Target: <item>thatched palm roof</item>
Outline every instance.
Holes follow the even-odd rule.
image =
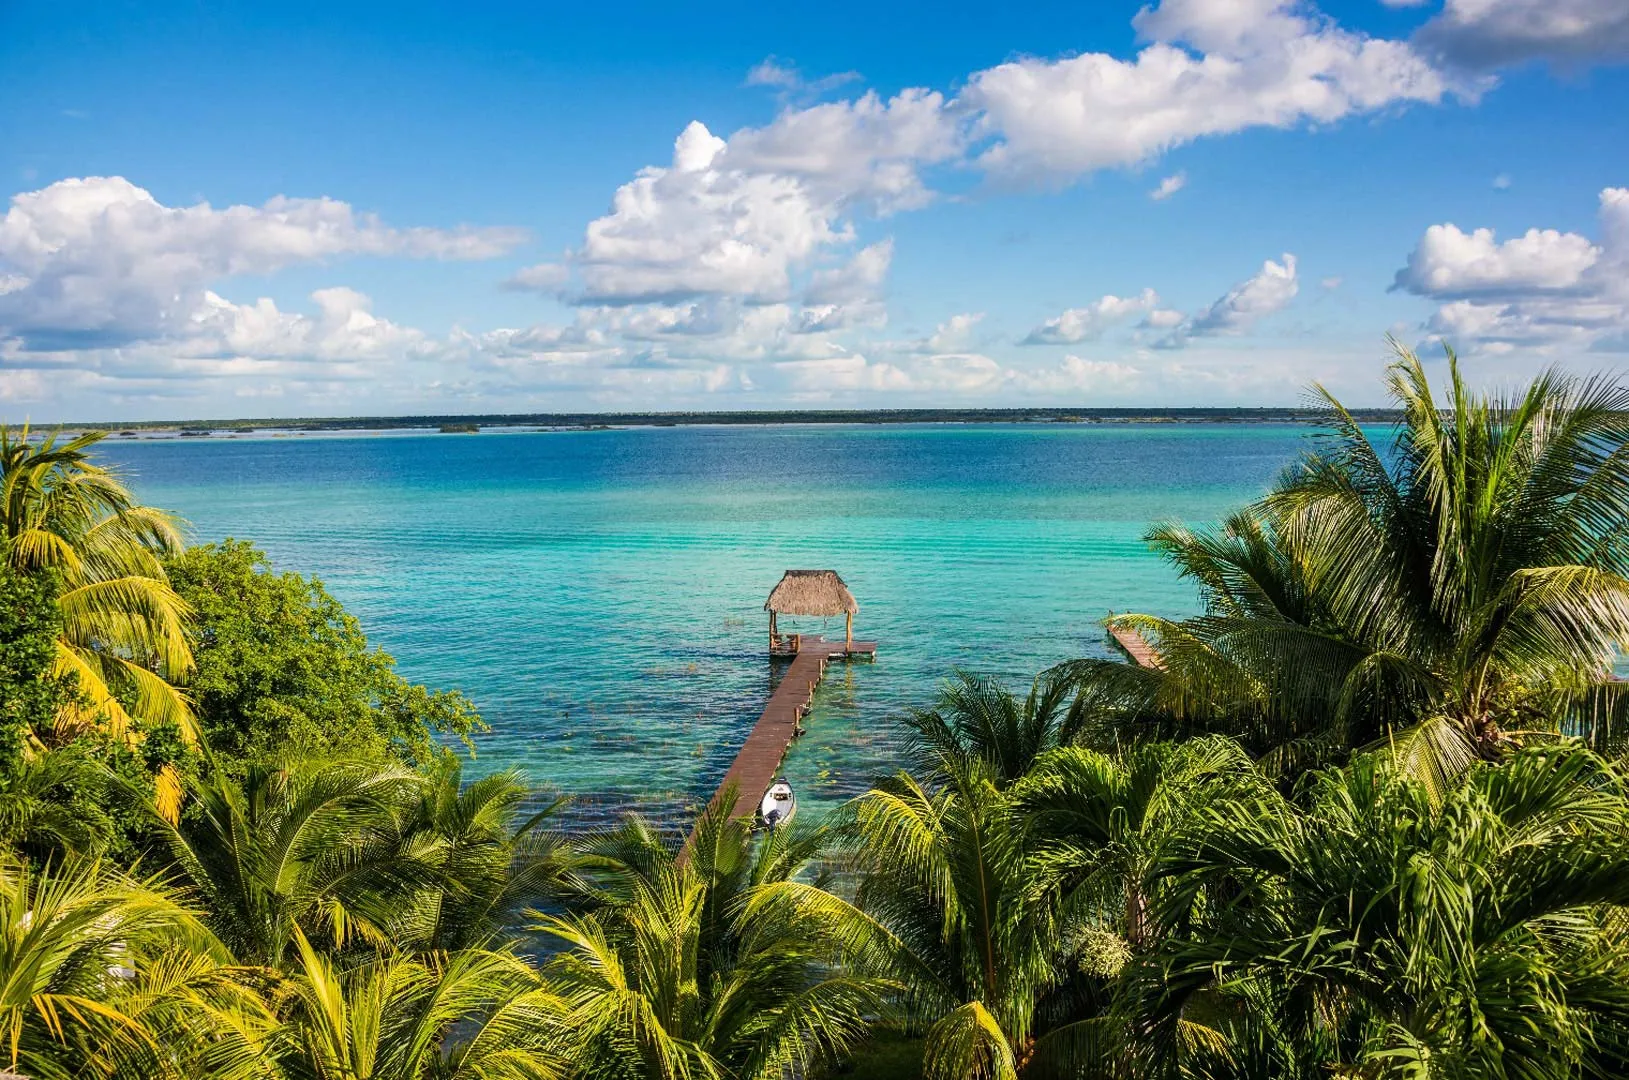
[[[788,570],[766,600],[764,609],[777,614],[808,616],[831,616],[857,613],[857,602],[838,574],[832,570]]]

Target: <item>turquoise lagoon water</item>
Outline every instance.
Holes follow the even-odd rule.
[[[1099,621],[1109,610],[1192,611],[1195,591],[1148,551],[1140,538],[1153,519],[1211,520],[1261,491],[1304,444],[1305,427],[1164,425],[690,427],[535,433],[107,441],[104,452],[127,471],[141,499],[185,515],[194,540],[253,539],[280,567],[319,576],[411,679],[468,693],[494,730],[480,739],[475,771],[519,766],[536,785],[584,796],[584,805],[679,810],[712,792],[768,696],[775,673],[766,657],[765,595],[786,568],[837,568],[859,600],[856,634],[880,642],[876,663],[834,666],[784,769],[806,800],[830,806],[896,766],[897,716],[932,700],[938,683],[956,666],[998,675],[1023,689],[1035,673],[1062,659],[1108,652]],[[841,634],[838,620],[785,620],[789,628]]]

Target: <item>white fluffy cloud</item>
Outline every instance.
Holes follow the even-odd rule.
[[[1123,298],[1110,294],[1085,307],[1072,308],[1034,328],[1020,343],[1030,345],[1073,344],[1100,336],[1108,328],[1140,312],[1152,312],[1158,304],[1157,294],[1150,288],[1146,288],[1136,296]]]
[[[0,227],[0,335],[49,344],[113,345],[185,333],[190,319],[203,308],[208,285],[233,275],[269,273],[291,265],[354,255],[385,255],[420,258],[482,259],[501,254],[525,238],[520,229],[395,229],[336,200],[276,197],[260,207],[165,206],[143,189],[118,176],[66,180],[14,197]]]
[[[972,75],[959,101],[978,113],[976,130],[994,141],[978,158],[981,165],[996,175],[1023,182],[1065,180],[1099,169],[1135,165],[1195,139],[1259,127],[1290,127],[1306,123],[1329,123],[1350,115],[1412,102],[1436,103],[1455,88],[1408,43],[1370,38],[1341,28],[1295,0],[1168,0],[1140,12],[1133,23],[1148,46],[1130,61],[1095,52],[1054,60],[1024,57]]]
[[[1417,40],[1425,47],[1439,52],[1451,62],[1475,69],[1488,69],[1537,59],[1563,68],[1598,62],[1629,59],[1629,4],[1621,0],[1447,0],[1442,11],[1422,28]]]
[[[1517,347],[1629,348],[1629,188],[1608,188],[1599,193],[1599,240],[1573,233],[1537,228],[1501,243],[1490,228],[1465,232],[1451,223],[1429,227],[1397,276],[1394,287],[1442,303],[1427,325],[1434,334],[1464,346],[1494,350]]]
[[[1149,197],[1155,201],[1162,201],[1169,198],[1186,186],[1186,173],[1179,172],[1163,178],[1157,186],[1149,192]]]
[[[1032,329],[1024,344],[1071,345],[1099,338],[1107,327],[1137,320],[1136,342],[1191,348],[1162,367],[1105,356],[1067,356],[1054,367],[1011,366],[983,352],[975,313],[960,313],[919,341],[876,341],[894,249],[884,224],[982,176],[1004,185],[1060,185],[1101,169],[1143,168],[1175,146],[1253,128],[1300,128],[1477,93],[1489,80],[1463,71],[1539,56],[1561,63],[1622,53],[1625,0],[1450,0],[1414,42],[1377,39],[1337,25],[1303,0],[1162,0],[1133,19],[1140,43],[1134,54],[1019,58],[967,76],[959,94],[922,89],[817,101],[851,76],[811,80],[771,57],[747,78],[778,93],[781,111],[770,123],[719,137],[698,121],[678,134],[670,161],[632,176],[570,250],[514,273],[505,286],[565,298],[574,309],[564,324],[430,336],[375,314],[367,298],[344,287],[317,291],[304,312],[224,299],[226,279],[356,255],[451,259],[491,258],[523,239],[514,229],[398,229],[331,199],[275,199],[260,207],[167,206],[121,178],[68,181],[15,197],[0,227],[0,396],[34,393],[51,379],[157,388],[218,376],[248,390],[392,376],[450,399],[510,403],[509,393],[577,393],[608,402],[616,395],[769,392],[982,397],[1130,391],[1187,394],[1184,364],[1235,379],[1225,356],[1203,368],[1200,337],[1243,334],[1298,295],[1295,258],[1285,255],[1198,312],[1161,307],[1153,290],[1074,307]],[[1501,243],[1490,231],[1433,226],[1398,279],[1400,287],[1437,300],[1436,331],[1486,343],[1573,341],[1601,349],[1626,338],[1624,194],[1604,194],[1600,237],[1537,231]],[[1184,173],[1170,173],[1148,194],[1158,201],[1182,188]]]
[[[1135,388],[1143,382],[1143,372],[1135,366],[1115,361],[1085,359],[1075,355],[1066,355],[1056,367],[1014,373],[1015,380],[1026,392],[1047,395],[1109,393],[1119,394]]]
[[[113,401],[185,400],[195,398],[287,396],[311,401],[334,395],[356,396],[361,386],[380,386],[400,381],[408,369],[439,354],[445,344],[429,340],[423,332],[373,315],[368,296],[339,286],[312,293],[313,313],[282,311],[269,299],[239,305],[206,290],[185,323],[164,339],[61,351],[25,352],[19,339],[0,340],[0,366],[9,369],[5,381],[14,396],[25,390],[30,398],[53,397],[79,389]]]
[[[582,279],[581,300],[590,303],[629,303],[679,300],[705,295],[727,295],[762,301],[782,300],[791,293],[791,272],[824,247],[850,240],[852,235],[797,177],[733,169],[721,160],[727,143],[693,121],[676,140],[671,166],[648,168],[616,193],[612,213],[591,223],[573,262]]]
[[[1584,236],[1553,230],[1530,229],[1522,236],[1499,243],[1492,229],[1482,228],[1467,234],[1452,223],[1430,226],[1396,278],[1396,286],[1421,295],[1458,298],[1574,288],[1599,261],[1603,251]]]
[[[937,327],[934,333],[923,342],[924,350],[930,353],[947,353],[967,349],[971,343],[974,330],[984,317],[982,312],[957,313]]]
[[[1157,311],[1150,314],[1149,326],[1171,325],[1170,333],[1157,344],[1162,348],[1182,348],[1191,338],[1240,334],[1252,329],[1258,321],[1283,309],[1294,299],[1299,290],[1296,257],[1286,252],[1278,263],[1268,258],[1256,274],[1235,286],[1209,306],[1180,321],[1173,320],[1169,312]],[[1159,323],[1154,322],[1154,315],[1162,316]]]
[[[280,311],[271,300],[263,298],[253,304],[238,305],[206,290],[202,305],[193,313],[185,330],[171,345],[183,355],[324,361],[353,361],[389,358],[422,346],[426,339],[422,331],[398,325],[373,315],[369,297],[343,286],[318,290],[310,295],[318,313],[310,315]]]
[[[616,192],[611,213],[592,222],[570,262],[582,281],[575,298],[584,304],[666,302],[713,294],[771,303],[791,296],[797,279],[822,256],[854,241],[854,215],[883,215],[924,205],[932,197],[920,177],[920,167],[949,159],[959,153],[959,135],[940,93],[909,89],[887,101],[870,92],[854,100],[786,110],[769,126],[739,130],[726,141],[694,121],[677,138],[671,165],[647,168]],[[876,292],[892,249],[884,244],[861,250],[848,270],[849,286]],[[810,302],[828,303],[846,280],[841,273],[814,274]],[[554,273],[534,267],[516,278],[522,283],[533,274],[554,287]]]
[[[810,304],[832,305],[833,272],[819,269],[855,242],[860,222],[921,207],[935,198],[925,174],[936,166],[975,166],[1004,181],[1062,183],[1096,170],[1137,165],[1191,140],[1260,126],[1285,127],[1330,121],[1401,104],[1438,101],[1456,88],[1408,43],[1375,39],[1343,29],[1297,0],[1166,0],[1133,20],[1147,47],[1130,60],[1089,53],[1056,60],[1024,58],[971,74],[956,98],[916,87],[886,99],[871,91],[850,100],[784,108],[772,123],[721,137],[694,121],[678,136],[671,164],[646,168],[616,191],[611,212],[588,225],[582,244],[566,259],[577,280],[565,285],[556,262],[522,271],[510,283],[555,292],[584,304],[670,303],[705,296],[729,296],[764,304],[784,301],[806,286]],[[803,85],[793,66],[772,58],[750,72],[748,82],[785,89]],[[1183,173],[1167,177],[1152,194],[1163,199],[1183,186]]]
[[[804,295],[804,302],[817,305],[836,304],[849,304],[877,299],[881,292],[892,260],[893,240],[886,240],[863,248],[844,264],[838,267],[814,272]]]
[[[820,400],[847,394],[909,391],[914,385],[910,376],[900,368],[888,362],[874,362],[858,354],[826,359],[781,362],[775,366],[775,372],[794,396],[806,400]]]
[[[940,92],[909,88],[886,101],[871,91],[854,100],[786,110],[766,127],[739,130],[728,140],[724,166],[750,173],[766,173],[797,178],[820,203],[842,210],[858,205],[879,213],[917,208],[932,200],[919,175],[919,168],[954,158],[962,151],[961,135]]]

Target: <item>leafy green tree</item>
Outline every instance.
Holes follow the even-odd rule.
[[[0,849],[25,858],[46,860],[72,852],[99,855],[115,844],[120,825],[119,816],[109,810],[111,782],[95,745],[84,739],[53,751],[20,755],[0,771]]]
[[[1218,793],[1263,782],[1239,747],[1225,738],[1134,748],[1120,758],[1070,744],[1078,714],[1066,708],[1069,686],[1064,676],[1044,676],[1022,704],[994,681],[962,675],[945,687],[935,709],[910,717],[912,767],[850,803],[844,834],[860,883],[853,903],[788,881],[755,901],[765,911],[790,898],[865,970],[883,974],[906,989],[894,1002],[909,1027],[924,1032],[924,1075],[933,1080],[1110,1074],[1129,1031],[1113,1009],[1127,962],[1157,946],[1147,876],[1169,835]],[[1203,1041],[1209,1032],[1185,1021],[1182,1036]]]
[[[471,703],[457,692],[431,692],[400,677],[389,654],[369,646],[360,625],[316,579],[273,570],[263,554],[246,542],[232,540],[190,548],[168,560],[169,579],[195,613],[196,669],[189,685],[204,737],[225,768],[238,771],[250,763],[271,763],[290,756],[396,759],[422,765],[435,755],[440,734],[466,736],[482,727]]]
[[[798,898],[785,895],[765,904],[770,892],[792,883],[824,843],[822,834],[794,827],[773,832],[755,846],[746,823],[727,819],[734,797],[724,797],[703,815],[685,857],[638,820],[587,846],[600,877],[592,910],[542,919],[539,928],[561,941],[566,948],[544,967],[544,977],[559,1001],[555,1014],[559,1052],[568,1074],[575,1077],[655,1078],[734,1077],[743,1080],[772,1080],[807,1071],[840,1055],[864,1037],[866,1015],[879,1007],[886,983],[845,967],[842,952],[816,921],[805,917],[802,896],[825,895],[816,884],[800,883]]]
[[[1623,1076],[1629,1067],[1629,956],[1623,907],[1629,900],[1629,804],[1619,772],[1585,748],[1566,746],[1518,751],[1503,765],[1478,764],[1456,779],[1444,797],[1371,755],[1312,778],[1309,804],[1300,805],[1267,788],[1211,805],[1166,849],[1156,870],[1161,947],[1137,969],[1122,1008],[1140,1034],[1143,1066],[1152,1073],[1179,1066],[1198,1076],[1526,1078]],[[1207,1017],[1227,1036],[1211,1053],[1184,1049],[1175,1028],[1194,1016]]]
[[[427,774],[393,763],[302,761],[275,767],[251,764],[241,781],[219,771],[198,785],[192,809],[168,837],[177,869],[206,903],[208,923],[242,961],[272,967],[294,962],[300,936],[327,953],[445,952],[504,943],[517,937],[526,911],[550,901],[575,878],[576,857],[560,835],[545,829],[558,803],[521,818],[528,791],[513,774],[497,774],[464,784],[457,760],[449,757]]]
[[[30,746],[34,732],[50,730],[58,713],[72,702],[73,682],[56,674],[54,667],[62,625],[54,576],[48,572],[25,573],[0,565],[0,762],[17,761]]]
[[[1154,669],[1087,659],[1073,665],[1099,736],[1106,739],[1232,734],[1287,773],[1384,739],[1439,787],[1472,760],[1504,754],[1529,729],[1572,731],[1606,747],[1620,743],[1629,688],[1610,679],[1611,664],[1629,639],[1629,388],[1604,378],[1578,380],[1547,372],[1514,399],[1479,395],[1468,390],[1450,353],[1448,402],[1439,409],[1424,364],[1402,348],[1388,375],[1391,396],[1404,415],[1387,449],[1380,449],[1337,400],[1320,390],[1329,411],[1326,436],[1263,497],[1212,532],[1161,525],[1149,538],[1200,589],[1206,613],[1178,622],[1139,614],[1119,617],[1151,638],[1162,663]]]

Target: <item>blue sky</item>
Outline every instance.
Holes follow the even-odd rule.
[[[1428,350],[1453,343],[1477,380],[1509,383],[1545,365],[1619,370],[1629,356],[1629,7],[1620,0],[1461,0],[1313,5],[1267,0],[1168,0],[1158,5],[677,5],[49,4],[14,0],[0,7],[0,169],[11,203],[0,223],[0,412],[39,420],[604,409],[1293,403],[1315,378],[1357,403],[1377,402],[1386,334]]]

